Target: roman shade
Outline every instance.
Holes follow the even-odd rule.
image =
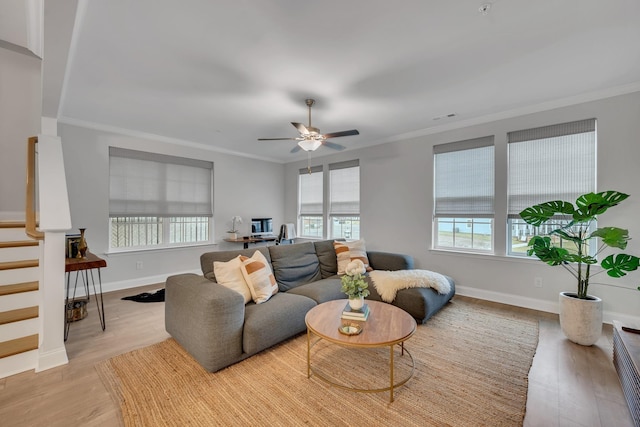
[[[438,145],[433,146],[434,158],[434,217],[490,218],[494,217],[494,136],[488,136],[473,139]]]
[[[213,162],[205,161],[145,152],[115,147],[109,147],[110,184],[109,211],[110,217],[137,217],[152,216],[156,217],[203,216],[211,217],[213,212],[212,205]]]
[[[508,193],[508,218],[520,218],[519,213],[529,206],[553,200],[561,200],[573,202],[582,194],[596,191],[596,119],[578,121],[512,132],[508,133],[509,178]]]

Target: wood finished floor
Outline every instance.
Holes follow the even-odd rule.
[[[162,284],[144,287],[105,294],[106,331],[102,333],[95,310],[95,305],[91,305],[88,317],[72,324],[67,345],[70,364],[39,373],[26,372],[0,380],[0,425],[4,427],[23,426],[33,427],[78,426],[121,426],[117,408],[98,377],[93,365],[98,361],[166,339],[168,335],[164,329],[164,303],[144,304],[119,300],[124,296],[161,288]],[[562,336],[556,315],[466,298],[479,304],[494,306],[506,311],[523,314],[539,321],[540,339],[529,378],[527,409],[524,425],[528,427],[579,426],[633,426],[612,361],[612,331],[610,326],[605,326],[605,332],[598,343],[591,347],[582,347],[569,342]]]

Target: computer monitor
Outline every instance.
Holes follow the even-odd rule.
[[[273,235],[273,222],[272,218],[252,218],[251,223],[251,232],[252,236],[258,236]]]

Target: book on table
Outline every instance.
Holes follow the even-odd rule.
[[[366,321],[369,315],[370,311],[369,305],[365,303],[362,308],[357,310],[350,307],[351,306],[347,303],[342,313],[342,319],[355,320]]]

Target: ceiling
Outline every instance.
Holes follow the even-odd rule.
[[[356,128],[361,134],[332,140],[353,149],[602,97],[640,90],[640,1],[634,0],[495,0],[485,15],[478,9],[486,2],[473,0],[347,0],[184,0],[129,0],[79,1],[57,117],[62,122],[155,136],[190,145],[200,145],[284,163],[306,158],[304,152],[290,154],[294,141],[257,142],[257,138],[298,136],[290,121],[307,123],[306,98],[316,98],[312,123],[324,133]],[[322,147],[314,155],[330,154],[335,151]],[[454,113],[455,117],[435,118]]]

